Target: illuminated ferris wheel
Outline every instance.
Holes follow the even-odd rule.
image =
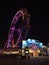
[[[20,42],[21,44],[22,39],[26,39],[27,35],[30,25],[29,26],[30,15],[28,13],[27,9],[23,8],[25,9],[20,9],[15,15],[11,23],[10,30],[9,28],[8,38],[6,43],[4,47],[4,48],[17,47],[17,44],[18,46]],[[19,28],[17,30],[16,25],[18,21],[19,23],[20,16],[22,18],[22,22],[23,26],[22,24],[21,29],[18,25]],[[18,37],[16,43],[14,43],[14,36],[15,32],[14,34],[15,31],[16,30]]]

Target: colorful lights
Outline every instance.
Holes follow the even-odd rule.
[[[22,48],[24,48],[28,46],[28,47],[33,49],[42,48],[43,44],[44,43],[39,42],[38,40],[32,39],[26,39],[28,40],[23,40],[22,43]]]

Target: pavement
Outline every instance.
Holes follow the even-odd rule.
[[[19,58],[18,60],[18,58],[14,58],[9,56],[10,57],[0,57],[0,65],[49,65],[49,57],[48,56],[46,57],[47,56],[43,57],[45,56],[39,57],[34,57],[30,59]]]

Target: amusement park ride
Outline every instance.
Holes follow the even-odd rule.
[[[29,22],[30,16],[28,13],[27,9],[23,8],[25,9],[20,9],[15,15],[11,23],[10,29],[9,32],[7,41],[4,47],[5,48],[17,48],[24,38],[25,40],[26,38],[26,37],[28,33],[27,33],[29,29],[30,25],[29,24],[30,20]],[[22,17],[22,21],[21,21],[23,25],[22,25],[20,29],[20,26],[17,30],[16,26],[17,22],[20,22],[18,21],[20,17]],[[15,32],[14,34],[15,30],[17,31],[18,35],[18,37],[16,43],[14,43],[14,36]]]

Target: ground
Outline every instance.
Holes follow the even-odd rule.
[[[0,65],[49,65],[49,57],[37,57],[29,59],[20,59],[8,57],[4,58],[6,57],[0,57]]]

